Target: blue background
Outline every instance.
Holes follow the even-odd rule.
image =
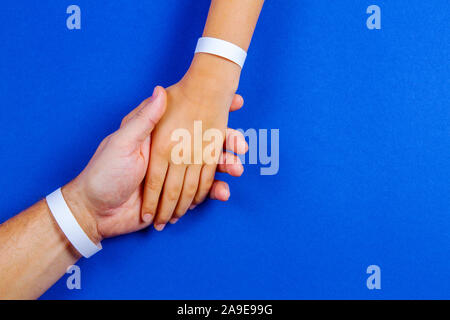
[[[450,2],[446,0],[422,1],[340,0],[295,0],[289,1],[267,1],[261,15],[238,90],[247,100],[244,109],[231,115],[230,126],[240,128],[280,128],[280,170],[276,176],[260,176],[260,165],[247,165],[243,178],[224,177],[231,185],[231,198],[227,204],[209,201],[160,234],[151,230],[104,241],[104,250],[91,259],[77,262],[82,271],[82,290],[68,290],[65,284],[67,275],[44,295],[44,299],[115,298],[185,299],[208,298],[264,299],[337,298],[450,298],[449,260],[450,200]],[[3,1],[0,7],[0,159],[0,221],[5,220],[69,181],[83,169],[101,139],[119,126],[121,118],[151,93],[156,84],[167,86],[178,81],[186,70],[207,16],[209,1],[76,0],[82,11],[82,30],[71,31],[66,28],[66,9],[72,1]],[[382,12],[382,29],[370,31],[366,26],[366,8],[372,4],[380,5]],[[368,290],[366,286],[366,267],[372,264],[381,266],[381,290]]]

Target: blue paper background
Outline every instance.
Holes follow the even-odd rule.
[[[288,1],[266,1],[250,50],[239,88],[246,101],[244,109],[231,115],[229,126],[243,128],[280,128],[280,172],[274,176],[260,176],[258,165],[247,165],[245,175],[240,179],[225,177],[230,182],[232,196],[228,203],[208,202],[163,232],[147,231],[104,241],[104,250],[91,259],[77,262],[82,271],[82,290],[66,289],[67,275],[44,295],[44,299],[138,298],[161,299],[207,299],[394,298],[450,298],[449,260],[450,200],[450,2],[446,0],[423,1],[292,0]],[[156,84],[167,86],[178,81],[186,70],[206,19],[209,1],[162,0],[158,1],[119,0],[31,1],[3,1],[0,7],[0,221],[5,220],[69,181],[84,167],[102,138],[116,129],[122,117],[149,95]],[[66,28],[66,8],[71,4],[80,5],[82,13],[82,30],[72,32]],[[371,31],[366,28],[366,8],[373,3],[382,8],[382,29]],[[366,267],[372,264],[381,266],[382,289],[370,291],[366,286]]]

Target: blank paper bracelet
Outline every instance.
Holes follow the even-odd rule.
[[[78,223],[67,205],[66,201],[65,201],[60,188],[55,191],[46,197],[47,204],[51,212],[60,228],[71,243],[80,254],[87,258],[89,258],[103,248],[100,243],[97,245],[93,242],[89,238]]]
[[[247,54],[245,50],[234,44],[223,40],[209,37],[203,37],[199,38],[195,52],[196,53],[207,53],[219,56],[229,60],[237,64],[242,68],[246,59]]]

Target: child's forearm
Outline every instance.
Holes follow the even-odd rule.
[[[231,42],[237,45],[246,51],[247,51],[251,41],[252,36],[262,8],[264,0],[212,0],[208,16],[203,35],[205,37],[212,37],[217,38]]]
[[[206,24],[203,33],[203,37],[209,37],[218,38],[235,44],[247,51],[261,10],[265,0],[212,0]],[[217,90],[222,90],[230,94],[236,91],[239,81],[241,70],[239,66],[232,62],[220,57],[203,53],[197,53],[194,57],[192,64],[187,75],[197,78],[205,79],[206,85],[212,87]]]

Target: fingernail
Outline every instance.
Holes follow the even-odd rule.
[[[162,231],[164,229],[165,225],[166,224],[158,224],[154,226],[157,231]]]
[[[160,91],[161,90],[157,90],[158,87],[156,86],[153,91],[152,96],[152,100],[154,101],[158,98]]]
[[[193,210],[196,206],[197,205],[192,205],[188,208],[191,210]]]
[[[154,102],[157,97],[157,87],[155,87],[153,91],[152,95],[148,101],[148,105]]]
[[[175,224],[179,219],[177,218],[173,218],[169,221],[171,224]]]
[[[144,213],[143,220],[143,221],[147,223],[152,221],[153,216],[151,214],[147,213],[145,215]]]
[[[229,191],[227,190],[222,190],[222,191],[221,193],[223,198],[227,200],[228,200],[228,199],[230,195]]]

